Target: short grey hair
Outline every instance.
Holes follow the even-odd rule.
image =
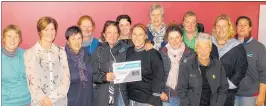
[[[159,4],[154,4],[150,7],[149,12],[149,16],[151,19],[151,15],[153,11],[159,9],[160,10],[162,14],[162,18],[164,18],[164,11],[163,7]]]
[[[199,33],[197,36],[195,44],[195,48],[197,48],[198,43],[204,41],[209,41],[210,43],[210,47],[212,47],[212,42],[211,35],[207,33]]]

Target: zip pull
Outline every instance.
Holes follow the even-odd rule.
[[[115,63],[116,61],[116,60],[111,50],[111,49],[110,47],[110,51],[109,51],[111,55],[114,60]]]

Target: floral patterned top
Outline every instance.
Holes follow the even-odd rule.
[[[70,81],[70,76],[68,63],[66,54],[65,49],[54,44],[52,44],[51,49],[48,51],[43,48],[38,41],[34,46],[26,51],[24,55],[25,61],[26,73],[27,77],[27,81],[30,91],[32,98],[31,102],[31,106],[40,106],[41,104],[42,99],[46,96],[47,96],[52,100],[53,106],[67,106],[67,93],[69,89]]]

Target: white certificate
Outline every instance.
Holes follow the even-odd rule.
[[[114,84],[121,83],[129,82],[140,81],[142,80],[141,71],[141,62],[140,60],[138,61],[131,61],[127,62],[113,63],[113,72],[115,76],[114,83]]]

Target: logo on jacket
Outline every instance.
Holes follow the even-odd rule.
[[[120,53],[125,51],[126,50],[125,47],[121,48],[119,51]]]
[[[253,57],[253,54],[251,53],[247,53],[247,57]]]
[[[189,76],[195,78],[197,76],[194,74],[189,74]]]
[[[213,80],[217,79],[216,78],[216,76],[214,75],[212,75]]]

